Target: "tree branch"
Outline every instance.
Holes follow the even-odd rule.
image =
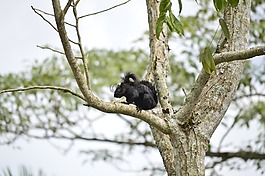
[[[66,57],[71,68],[75,79],[78,85],[80,90],[84,96],[88,105],[94,108],[107,113],[120,113],[125,115],[129,115],[137,118],[140,119],[157,128],[164,133],[170,133],[168,126],[168,125],[163,118],[162,120],[159,116],[154,115],[147,111],[143,111],[140,113],[137,112],[135,108],[131,108],[135,106],[121,104],[123,103],[117,103],[113,102],[111,103],[102,101],[98,97],[94,96],[92,92],[89,89],[86,83],[85,78],[80,69],[76,59],[75,58],[73,54],[69,39],[68,38],[67,33],[65,28],[64,17],[61,8],[59,0],[52,0],[54,10],[55,18],[56,23],[58,28],[58,32],[64,49]]]
[[[186,124],[189,122],[191,114],[193,111],[195,107],[201,93],[203,89],[210,77],[210,75],[203,70],[202,71],[201,73],[198,77],[191,91],[187,96],[185,100],[184,104],[181,108],[176,114],[176,119],[177,119],[179,124],[182,125]]]
[[[55,49],[47,46],[43,46],[37,45],[38,48],[50,50],[56,53],[58,53],[64,55],[65,55],[65,53],[61,51]],[[83,58],[79,56],[75,56],[76,59],[81,59]]]
[[[235,97],[233,100],[234,101],[238,101],[236,100],[249,97],[258,96],[265,97],[265,94],[261,93],[249,93],[251,94],[247,94]]]
[[[216,61],[215,62],[216,65],[224,62],[229,62],[237,60],[246,60],[254,57],[257,56],[265,55],[265,46],[257,46],[249,49],[238,51],[225,52],[218,54],[217,54],[212,58]]]
[[[31,5],[32,10],[38,15],[51,26],[54,30],[58,32],[57,28],[48,20],[41,14],[40,15],[39,11],[47,15],[49,15],[53,16],[53,15],[40,10],[35,8],[32,6]]]
[[[130,1],[132,0],[128,0],[124,2],[116,5],[114,6],[100,11],[88,14],[80,16],[79,18],[78,16],[79,19],[90,16],[99,14],[110,10],[123,5],[129,2]]]
[[[233,123],[232,124],[227,130],[220,140],[219,145],[217,151],[220,152],[222,145],[223,142],[226,137],[230,132],[236,124],[238,121],[240,117],[240,114],[242,110],[242,108],[241,108],[234,119]]]
[[[154,143],[150,142],[136,142],[128,140],[129,141],[122,141],[109,139],[105,138],[101,138],[93,137],[92,138],[88,137],[76,136],[70,137],[62,135],[58,136],[59,135],[50,135],[40,136],[29,134],[25,134],[26,136],[37,139],[51,139],[51,138],[55,139],[59,139],[76,140],[92,141],[97,142],[104,142],[118,144],[131,145],[135,145],[149,147],[156,147],[156,145]]]
[[[62,87],[52,86],[32,86],[30,87],[23,88],[9,89],[0,91],[0,94],[15,92],[27,91],[32,90],[39,90],[43,89],[50,90],[55,90],[60,91],[64,93],[69,93],[85,101],[86,101],[84,97],[81,95],[77,93],[70,89]]]
[[[265,159],[265,155],[264,153],[252,152],[243,151],[233,152],[214,152],[208,151],[206,154],[207,156],[212,157],[217,157],[222,158],[222,161],[225,161],[229,159],[237,157],[238,158],[240,158],[244,160],[263,160]]]
[[[47,46],[43,46],[37,45],[38,48],[51,50],[52,51],[56,53],[58,53],[64,55],[65,55],[65,53],[61,51],[57,50]]]
[[[86,82],[89,89],[91,89],[89,73],[88,72],[88,65],[87,58],[84,51],[81,38],[79,27],[79,19],[77,13],[77,6],[79,1],[78,1],[74,4],[73,8],[73,12],[75,19],[76,24],[75,25],[76,33],[78,40],[78,44],[79,48],[82,58],[83,65],[85,74]]]
[[[188,118],[193,110],[204,87],[210,77],[210,75],[204,71],[199,75],[199,76],[196,81],[194,86],[190,93],[188,94],[183,107],[177,112],[176,116],[179,121],[179,123],[183,125],[184,124],[188,122],[189,118]],[[225,62],[229,62],[237,60],[246,60],[252,58],[256,56],[264,55],[265,53],[265,46],[258,46],[246,50],[238,51],[225,52],[218,54],[217,54],[213,57],[216,65]]]
[[[68,0],[68,1],[63,11],[64,15],[66,14],[69,8],[70,7],[73,0]]]

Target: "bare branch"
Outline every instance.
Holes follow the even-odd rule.
[[[229,159],[237,157],[238,158],[240,158],[244,160],[250,160],[248,159],[255,160],[263,160],[265,159],[265,155],[264,153],[252,152],[243,151],[233,152],[214,152],[208,151],[206,154],[206,156],[213,157],[221,157],[223,162],[224,161],[225,161]]]
[[[52,51],[56,53],[58,53],[64,55],[65,55],[65,53],[61,51],[57,50],[47,46],[43,46],[37,45],[38,48],[51,50]]]
[[[76,26],[68,22],[66,22],[64,23],[70,26],[75,28]]]
[[[65,53],[61,51],[57,50],[47,46],[42,46],[38,45],[36,46],[42,49],[47,49],[60,54],[65,55]],[[75,56],[76,59],[82,59],[82,57]]]
[[[40,9],[34,8],[32,5],[31,8],[33,8],[34,11],[34,9],[38,12],[40,12],[46,15],[54,17],[54,14],[46,12]]]
[[[74,4],[73,9],[73,13],[75,18],[76,24],[75,23],[76,32],[78,39],[78,44],[79,48],[82,58],[83,64],[86,80],[87,85],[89,89],[91,89],[90,80],[88,72],[88,65],[87,58],[84,51],[81,38],[79,27],[79,19],[77,13],[77,5],[79,1],[78,1]]]
[[[124,2],[111,7],[100,11],[88,14],[78,17],[79,19],[90,16],[99,14],[113,9],[117,7],[121,6],[131,1],[132,0],[128,0]]]
[[[76,136],[71,137],[63,135],[50,135],[40,136],[29,134],[24,134],[27,135],[29,137],[37,139],[48,139],[52,138],[59,139],[76,140],[92,141],[99,142],[104,142],[117,144],[134,145],[150,147],[156,147],[156,145],[154,143],[150,142],[136,142],[131,140],[125,141],[116,140],[104,138],[91,137],[84,137],[76,135]]]
[[[250,97],[257,96],[265,97],[265,94],[259,93],[251,93],[249,94],[243,95],[235,97],[233,100],[233,101],[237,101],[239,99],[246,98]]]
[[[37,90],[44,89],[49,90],[47,89],[60,91],[64,93],[69,93],[85,101],[86,101],[84,97],[81,95],[77,93],[70,89],[62,87],[54,86],[32,86],[24,88],[9,89],[0,91],[0,94],[8,93],[13,92],[18,92],[32,90]]]
[[[69,41],[70,42],[76,45],[79,45],[79,43],[74,41],[70,39],[68,39]]]
[[[215,61],[216,66],[217,64],[225,62],[229,62],[237,60],[246,60],[254,57],[257,56],[265,55],[265,46],[257,46],[249,49],[238,51],[225,52],[218,54],[216,54],[213,58]]]
[[[81,0],[76,0],[76,3],[75,1],[74,6],[78,6],[77,5],[80,1]]]
[[[54,16],[51,14],[47,13],[35,8],[32,6],[31,7],[36,14],[37,14],[45,21],[56,31],[58,32],[57,28],[48,20],[41,14],[38,12],[41,12],[47,15],[49,15]]]
[[[219,143],[219,145],[217,151],[220,152],[221,148],[223,142],[226,137],[230,132],[236,124],[238,121],[240,117],[240,114],[242,110],[242,108],[241,108],[234,119],[234,120],[231,126],[230,126],[222,137]]]
[[[70,7],[73,0],[68,0],[68,1],[63,11],[64,16],[67,12],[69,8]]]

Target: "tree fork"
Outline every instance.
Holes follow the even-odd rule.
[[[243,61],[235,61],[222,63],[218,64],[216,75],[209,75],[203,70],[198,78],[194,87],[185,102],[182,108],[175,114],[172,113],[172,108],[168,96],[168,91],[165,80],[167,75],[166,66],[168,64],[167,55],[168,51],[166,29],[163,29],[162,36],[158,41],[155,37],[155,27],[156,21],[159,15],[159,2],[154,0],[146,0],[147,6],[150,37],[150,49],[151,65],[148,71],[154,74],[156,84],[159,91],[161,109],[168,113],[161,113],[160,117],[167,120],[171,129],[171,133],[167,136],[162,134],[158,134],[156,131],[152,130],[157,145],[164,162],[168,175],[176,175],[180,176],[184,175],[197,176],[201,176],[205,175],[205,168],[204,161],[210,138],[222,119],[232,100],[237,88],[244,65]],[[246,37],[248,33],[249,22],[250,0],[246,0],[245,4],[241,0],[237,8],[233,8],[230,6],[226,7],[224,17],[230,30],[231,36],[231,40],[227,43],[221,52],[227,52],[245,50],[248,43]],[[164,140],[166,145],[161,144],[159,138]],[[173,155],[173,159],[168,157]]]

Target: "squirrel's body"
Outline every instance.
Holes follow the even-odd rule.
[[[122,78],[122,82],[119,84],[114,93],[114,97],[119,98],[120,98],[125,95],[126,99],[126,103],[128,104],[132,104],[132,103],[136,105],[138,111],[144,110],[148,110],[153,108],[156,107],[158,101],[155,88],[150,82],[144,80],[140,81],[138,79],[135,74],[131,73],[126,73],[124,77]]]

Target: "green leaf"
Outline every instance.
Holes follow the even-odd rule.
[[[167,16],[163,15],[161,17],[160,15],[156,23],[156,37],[158,40],[161,32],[162,32],[163,26],[164,21],[165,23],[166,17]]]
[[[182,9],[182,1],[180,0],[178,0],[179,8],[179,15],[181,13]]]
[[[161,14],[166,14],[167,11],[171,10],[171,8],[172,4],[170,0],[161,0],[159,8],[160,14],[163,13]]]
[[[166,18],[166,23],[170,31],[175,31],[174,28],[174,27],[169,17]]]
[[[175,30],[172,30],[176,32],[179,34],[184,35],[184,32],[183,27],[179,20],[175,17],[173,13],[170,11],[169,14],[169,22],[166,24],[170,23],[171,27]]]
[[[239,2],[239,0],[228,0],[228,2],[233,8],[237,7],[237,6]]]
[[[158,40],[161,32],[162,32],[163,26],[163,25],[166,21],[166,15],[168,11],[171,11],[171,8],[172,4],[170,0],[161,0],[159,8],[160,14],[158,19],[156,23],[156,37]]]
[[[230,39],[230,35],[228,27],[224,19],[220,18],[219,21],[219,25],[220,23],[223,32],[225,36],[229,41]]]
[[[202,63],[204,69],[207,73],[212,74],[210,73],[214,72],[216,73],[216,69],[214,61],[212,55],[211,49],[208,47],[206,47],[200,55],[200,60]]]
[[[223,0],[213,0],[215,8],[217,11],[222,11],[224,9],[226,2]]]

